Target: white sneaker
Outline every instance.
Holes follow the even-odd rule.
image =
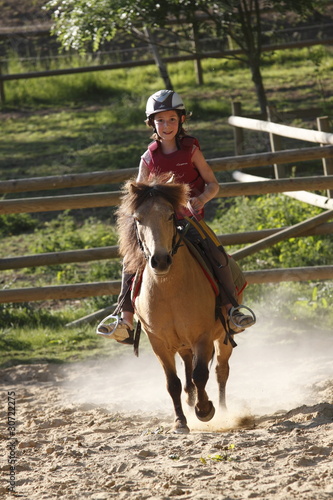
[[[256,323],[256,319],[255,315],[251,309],[246,306],[241,305],[237,307],[232,307],[229,312],[228,319],[231,324],[231,327],[234,333],[239,333],[243,331]],[[239,309],[246,309],[252,314],[243,314]]]
[[[117,316],[109,315],[100,322],[96,329],[96,333],[107,338],[116,340],[118,342],[128,344],[133,344],[133,330],[131,326],[126,322],[122,319]],[[115,320],[110,323],[104,323],[111,318]]]

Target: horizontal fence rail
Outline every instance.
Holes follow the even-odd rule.
[[[37,301],[85,298],[94,296],[115,295],[119,294],[121,286],[121,280],[117,281],[97,282],[93,283],[55,286],[14,289],[0,290],[0,303],[17,303]],[[275,283],[286,281],[298,281],[321,280],[333,279],[333,266],[318,266],[314,267],[305,267],[282,269],[274,269],[258,271],[246,271],[244,274],[248,284]]]
[[[108,192],[48,197],[42,197],[0,201],[0,215],[18,213],[32,213],[76,209],[99,207],[110,207],[119,205],[120,199],[122,194],[119,190],[112,192]],[[272,179],[265,181],[258,181],[241,184],[234,182],[219,184],[219,191],[215,198],[224,197],[244,196],[310,189],[313,190],[324,190],[328,188],[333,188],[333,175],[328,176],[301,177],[286,179]]]
[[[228,123],[233,126],[264,132],[271,133],[281,136],[306,141],[325,144],[333,144],[333,134],[325,132],[312,130],[284,125],[266,121],[236,116],[232,116],[228,118]]]
[[[82,174],[68,174],[53,176],[16,179],[12,180],[0,181],[0,194],[45,190],[90,186],[104,184],[117,184],[137,175],[138,167],[112,171],[94,172]],[[324,158],[333,158],[333,146],[328,145],[321,147],[311,147],[299,149],[284,150],[276,152],[260,153],[220,158],[207,159],[207,162],[215,172],[222,171],[232,171],[241,168],[259,167],[274,164],[272,163],[280,164],[293,162],[308,161]]]
[[[75,68],[67,68],[55,70],[50,70],[11,74],[2,74],[2,69],[0,63],[0,103],[4,104],[5,100],[4,82],[8,81],[46,77],[77,74],[81,73],[94,72],[152,65],[157,64],[154,58],[149,59],[121,62],[102,65],[98,65]],[[174,56],[169,56],[161,58],[161,64],[175,63],[189,61],[200,61],[204,59],[216,59],[236,57],[244,53],[243,49],[231,49],[233,50],[195,52],[190,54],[185,54]],[[263,52],[308,47],[318,45],[331,45],[333,42],[333,37],[329,38],[306,40],[276,44],[263,45],[260,50]]]
[[[0,259],[0,270],[5,270],[44,266],[48,266],[69,263],[78,263],[119,258],[119,246],[108,246],[104,247],[95,248],[36,254],[19,257],[10,257]],[[225,234],[217,236],[221,244],[225,246],[253,243],[280,232],[288,228],[285,227],[281,228],[277,228],[246,232]],[[303,229],[298,236],[320,235],[333,233],[333,222],[331,223],[324,223],[310,229]]]
[[[69,174],[41,177],[16,179],[12,180],[0,181],[0,193],[4,194],[9,193],[16,193],[33,191],[59,189],[70,188],[108,184],[118,184],[137,174],[139,168],[128,168],[119,170],[87,173],[81,174]],[[332,148],[332,157],[333,157],[333,146]],[[331,152],[328,152],[328,156],[330,156]]]
[[[307,191],[297,190],[299,191],[285,191],[281,193],[283,194],[308,204],[313,205],[326,210],[328,209],[333,210],[333,198],[331,198],[317,194]],[[238,171],[234,171],[232,175],[235,180],[242,182],[267,181],[268,179],[263,177],[247,174],[243,172]]]
[[[67,68],[55,70],[36,71],[36,72],[10,74],[4,74],[0,76],[0,82],[5,81],[55,76],[110,70],[144,66],[157,64],[154,58],[151,59],[114,63],[102,65],[89,66],[77,68]],[[191,61],[212,58],[226,58],[239,55],[245,52],[241,49],[232,49],[234,50],[212,51],[199,53],[185,54],[178,56],[168,56],[163,58],[163,63],[173,63],[187,61]],[[262,45],[262,51],[282,50],[305,47],[316,45],[331,45],[333,42],[333,38],[318,40],[313,40],[266,45]]]
[[[333,279],[333,266],[317,266],[313,267],[300,267],[284,269],[267,269],[260,271],[245,271],[244,274],[249,284],[278,283],[276,282],[305,281],[316,281]]]

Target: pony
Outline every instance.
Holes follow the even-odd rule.
[[[215,318],[216,297],[212,286],[199,264],[182,240],[182,236],[177,229],[177,215],[187,203],[189,199],[189,187],[172,179],[167,182],[165,175],[155,176],[146,182],[127,181],[124,186],[122,200],[117,212],[117,224],[119,235],[119,250],[124,259],[126,271],[134,274],[138,271],[141,277],[141,287],[134,301],[135,312],[165,373],[167,389],[172,399],[175,417],[173,425],[174,432],[186,434],[190,432],[181,402],[182,385],[176,370],[176,353],[182,358],[185,368],[185,381],[184,390],[187,396],[187,403],[194,408],[197,418],[202,421],[210,421],[215,413],[215,409],[205,390],[209,375],[209,365],[215,353],[216,359],[216,373],[219,391],[219,405],[222,410],[226,408],[225,388],[229,373],[229,359],[233,350],[230,341],[226,341],[226,332],[220,320]]]

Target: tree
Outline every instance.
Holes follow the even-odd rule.
[[[264,16],[273,11],[281,15],[292,12],[304,19],[323,6],[329,0],[164,0],[159,3],[150,0],[84,0],[50,0],[46,6],[53,11],[54,31],[64,49],[73,48],[83,52],[88,45],[95,51],[105,42],[112,40],[118,32],[126,32],[143,38],[149,43],[147,35],[157,29],[168,27],[169,30],[175,29],[172,24],[172,20],[178,20],[177,26],[183,25],[185,36],[190,37],[186,30],[190,25],[193,33],[198,31],[198,23],[203,24],[210,30],[213,25],[215,34],[223,41],[228,36],[241,50],[241,54],[232,56],[245,62],[250,69],[261,113],[266,117],[267,101],[261,71],[262,62],[263,24]],[[140,31],[141,26],[145,26],[145,31]],[[275,27],[271,18],[271,29]]]
[[[186,8],[183,13],[193,17],[194,9],[204,12],[211,23],[215,24],[216,32],[233,40],[238,47],[242,50],[242,55],[234,55],[233,57],[244,61],[249,67],[256,92],[261,112],[266,118],[267,108],[267,100],[261,71],[262,59],[263,31],[263,16],[275,11],[281,15],[292,12],[304,19],[313,14],[314,10],[319,7],[323,8],[325,1],[311,0],[230,0],[204,1],[188,0],[179,1],[174,0],[173,4],[186,4]],[[271,32],[274,28],[274,20],[271,18]]]

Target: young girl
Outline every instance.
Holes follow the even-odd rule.
[[[154,173],[173,172],[179,182],[188,183],[191,189],[191,195],[188,209],[184,209],[182,216],[190,216],[194,214],[198,217],[203,217],[205,204],[216,196],[219,190],[218,182],[211,168],[207,163],[200,149],[198,141],[194,138],[187,135],[183,127],[186,117],[185,107],[181,98],[177,93],[170,90],[161,90],[149,97],[146,107],[147,125],[153,128],[154,132],[152,138],[154,142],[149,145],[147,150],[141,158],[137,182],[144,182],[148,180],[150,174]],[[133,321],[134,311],[130,294],[130,282],[133,276],[126,272],[126,259],[124,259],[124,266],[122,280],[122,288],[118,300],[118,306],[114,314],[121,313],[121,317],[113,316],[114,322],[110,324],[104,324],[105,318],[97,328],[97,333],[116,340],[122,343],[133,344]],[[229,313],[233,306],[238,305],[234,281],[230,268],[227,255],[218,249],[218,279],[225,292],[222,304]],[[232,314],[232,328],[235,334],[254,324],[255,320],[252,315],[244,315],[237,307]]]

